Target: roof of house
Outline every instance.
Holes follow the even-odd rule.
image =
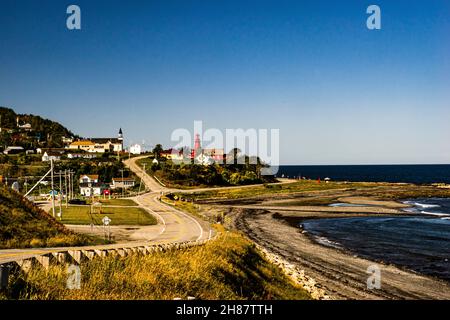
[[[45,157],[45,153],[47,156],[56,157],[60,157],[61,155],[61,153],[55,152],[46,151],[44,154]]]
[[[94,143],[101,144],[105,144],[109,142],[110,142],[114,144],[122,144],[122,141],[117,138],[91,138],[90,141],[92,141]]]
[[[80,175],[80,179],[84,177],[87,177],[91,180],[97,180],[99,179],[99,175],[92,175],[87,174],[83,175]]]
[[[134,183],[135,179],[133,178],[113,178],[112,180],[115,182],[131,181],[133,181]]]
[[[10,146],[5,150],[23,150],[24,148],[20,146]]]
[[[78,140],[80,141],[75,141],[70,144],[73,145],[80,146],[83,145],[93,145],[95,144],[91,141],[87,140]]]

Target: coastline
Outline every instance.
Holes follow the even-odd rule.
[[[450,299],[450,284],[442,280],[423,275],[391,265],[358,257],[347,251],[330,248],[314,242],[306,235],[301,233],[287,224],[280,221],[274,225],[273,220],[269,214],[259,214],[257,219],[248,219],[240,225],[240,229],[246,232],[249,237],[272,254],[281,257],[289,263],[294,265],[310,279],[314,281],[328,295],[334,299]],[[366,284],[368,267],[375,264],[380,267],[382,276],[382,286],[380,290],[368,290]],[[307,281],[302,284],[306,289],[311,284]]]
[[[266,252],[268,259],[281,268],[294,280],[298,282],[317,299],[450,299],[450,283],[440,278],[421,274],[415,271],[379,260],[364,258],[345,248],[333,248],[316,242],[308,233],[302,232],[298,226],[299,221],[315,219],[362,217],[412,217],[418,214],[403,211],[408,205],[392,200],[385,201],[379,198],[371,198],[366,195],[356,197],[350,194],[342,194],[338,190],[333,198],[350,203],[365,202],[368,206],[354,207],[304,206],[274,205],[293,200],[292,195],[265,197],[249,205],[247,197],[241,205],[235,201],[231,205],[227,206],[230,211],[229,215],[233,217],[233,226],[244,233]],[[382,283],[381,289],[367,289],[367,268],[375,264],[381,269]],[[321,196],[314,192],[314,197]]]

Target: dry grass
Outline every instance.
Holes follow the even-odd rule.
[[[93,244],[103,242],[99,239],[77,234],[71,231],[52,217],[23,197],[5,186],[0,186],[0,249],[37,247],[74,246]]]
[[[253,244],[238,233],[222,231],[218,238],[205,245],[180,251],[173,251],[145,256],[135,255],[123,258],[111,257],[91,261],[81,266],[82,282],[80,290],[66,290],[66,268],[61,266],[53,267],[47,272],[40,270],[34,270],[26,276],[22,274],[15,274],[10,281],[16,284],[11,286],[2,298],[39,299],[167,299],[194,297],[198,299],[311,299],[305,291],[294,284],[276,267],[264,260]]]
[[[212,189],[207,191],[181,194],[175,194],[179,197],[191,200],[200,200],[213,198],[214,199],[236,199],[274,194],[285,194],[306,192],[332,190],[337,189],[369,189],[379,186],[375,183],[353,183],[335,182],[325,183],[323,182],[319,183],[316,181],[304,180],[306,181],[299,181],[291,183],[281,184],[269,184],[227,189]]]

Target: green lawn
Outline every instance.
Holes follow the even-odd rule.
[[[90,214],[90,206],[70,206],[67,208],[63,207],[63,218],[61,222],[65,224],[89,224],[93,223],[97,225],[102,225],[102,221],[103,217],[108,216],[111,220],[111,225],[153,225],[157,224],[156,218],[143,209],[134,207],[102,207],[102,214],[98,213]],[[56,208],[57,212],[60,209]]]
[[[99,202],[106,206],[136,206],[138,205],[134,200],[128,199],[100,199]]]

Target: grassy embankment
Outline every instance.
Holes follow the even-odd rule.
[[[227,232],[222,229],[218,237],[204,245],[188,249],[154,254],[145,256],[135,255],[123,258],[119,257],[110,257],[93,260],[81,265],[82,278],[80,290],[70,290],[66,288],[67,273],[66,267],[60,266],[51,267],[48,271],[33,269],[29,274],[15,273],[11,278],[12,285],[7,291],[0,295],[0,299],[163,299],[186,298],[193,295],[197,299],[311,299],[307,293],[288,279],[281,270],[266,261],[252,243],[237,232]]]
[[[0,186],[0,249],[13,248],[44,247],[71,246],[75,246],[101,243],[105,241],[95,238],[77,234],[67,229],[60,223],[30,202],[5,186]]]
[[[190,200],[199,200],[212,198],[217,199],[235,199],[276,194],[282,194],[308,192],[341,189],[345,189],[349,190],[354,189],[369,189],[379,186],[375,183],[350,183],[342,182],[318,183],[317,181],[304,180],[300,181],[295,181],[291,183],[277,184],[266,184],[225,189],[213,189],[206,191],[191,193],[176,194],[178,197]]]
[[[103,225],[102,221],[103,217],[108,216],[111,220],[111,225],[153,225],[157,224],[157,219],[145,210],[138,207],[134,201],[130,199],[101,199],[102,206],[78,205],[70,205],[66,208],[63,204],[62,211],[62,218],[61,222],[65,224],[71,224],[75,225],[86,224]],[[55,209],[58,213],[59,208]]]
[[[176,197],[191,201],[210,199],[220,200],[249,198],[259,196],[261,196],[309,193],[316,191],[338,190],[339,189],[347,191],[359,196],[368,196],[383,200],[396,200],[412,198],[443,197],[450,197],[450,189],[429,185],[400,184],[390,183],[362,182],[333,182],[327,183],[308,180],[297,181],[297,182],[281,184],[268,184],[225,189],[212,189],[207,191],[188,193],[175,193]],[[317,199],[316,205],[327,204],[330,200],[322,199]],[[305,204],[312,205],[311,200],[309,199],[303,203],[301,199],[297,205]],[[322,198],[325,195],[321,194]]]

